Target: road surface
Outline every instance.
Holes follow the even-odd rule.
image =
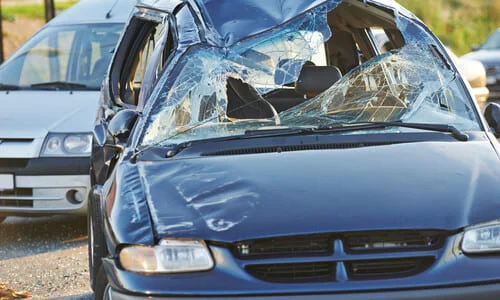
[[[86,217],[72,217],[54,216],[56,217],[26,218],[8,217],[4,223],[0,224],[0,283],[5,282],[9,288],[14,288],[17,292],[28,291],[36,299],[71,299],[82,300],[93,299],[88,277],[87,242],[87,236]]]

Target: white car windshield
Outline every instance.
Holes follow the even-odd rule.
[[[99,90],[114,49],[124,25],[120,24],[83,24],[77,25],[51,26],[47,27],[35,35],[0,66],[0,78],[1,86],[5,89],[15,88],[24,89],[52,89],[65,90],[84,89]]]

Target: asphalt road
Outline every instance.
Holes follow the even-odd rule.
[[[87,251],[87,236],[86,217],[53,216],[55,217],[31,218],[8,217],[4,223],[0,224],[0,283],[6,283],[7,287],[12,288],[18,292],[28,291],[36,299],[74,299],[81,300],[94,299],[89,285]]]

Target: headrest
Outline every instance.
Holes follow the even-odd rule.
[[[330,88],[335,83],[342,78],[342,73],[337,67],[333,66],[317,66],[305,64],[302,69],[299,78],[295,84],[295,88],[296,92],[302,95],[306,95],[309,97],[314,97]]]

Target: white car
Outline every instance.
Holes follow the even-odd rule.
[[[46,25],[22,46],[6,61],[0,66],[0,102],[2,108],[0,112],[0,223],[8,216],[19,215],[72,214],[85,214],[87,209],[86,203],[89,190],[89,159],[91,148],[92,130],[99,99],[99,91],[115,46],[136,0],[82,0]]]

